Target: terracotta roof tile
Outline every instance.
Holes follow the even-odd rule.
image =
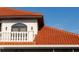
[[[33,42],[0,42],[0,45],[22,45],[20,44],[25,45],[33,45],[35,43]]]
[[[79,36],[76,34],[68,32],[61,30],[55,29],[57,28],[52,28],[45,26],[38,32],[38,34],[35,39],[37,45],[38,44],[46,44],[47,45],[52,44],[56,45],[61,44],[79,44]]]
[[[0,16],[5,16],[18,15],[27,15],[38,16],[42,14],[36,13],[35,13],[27,11],[18,10],[11,8],[4,7],[0,7]]]

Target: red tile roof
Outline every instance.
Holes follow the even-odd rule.
[[[0,16],[5,16],[18,15],[27,15],[38,16],[42,14],[39,13],[35,13],[27,11],[18,10],[11,8],[4,7],[0,7]]]
[[[79,36],[76,34],[68,32],[62,31],[64,30],[59,30],[55,28],[47,27],[49,26],[44,26],[38,33],[34,41],[32,42],[0,42],[0,45],[22,45],[20,44],[25,45],[79,45]]]
[[[79,36],[76,34],[68,32],[62,31],[64,30],[59,30],[55,28],[52,28],[45,26],[38,32],[38,34],[35,39],[37,46],[38,44],[42,45],[46,44],[47,45],[63,45],[61,44],[65,45],[70,44],[74,45],[75,44],[79,44]]]

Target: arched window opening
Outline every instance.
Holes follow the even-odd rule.
[[[12,24],[11,31],[15,31],[22,32],[20,31],[25,32],[27,31],[27,26],[25,24],[21,23],[17,23],[13,25]]]

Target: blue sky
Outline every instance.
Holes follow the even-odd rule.
[[[67,7],[69,8],[65,7],[64,8],[58,7],[16,7],[15,9],[23,10],[28,11],[42,13],[44,15],[44,19],[45,25],[52,27],[56,27],[56,28],[60,29],[71,32],[78,34],[79,34],[79,8],[73,7],[74,8]]]

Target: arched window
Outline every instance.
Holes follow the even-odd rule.
[[[21,23],[17,23],[13,25],[12,24],[11,31],[20,31],[18,32],[23,31],[27,31],[27,26],[25,24]]]

